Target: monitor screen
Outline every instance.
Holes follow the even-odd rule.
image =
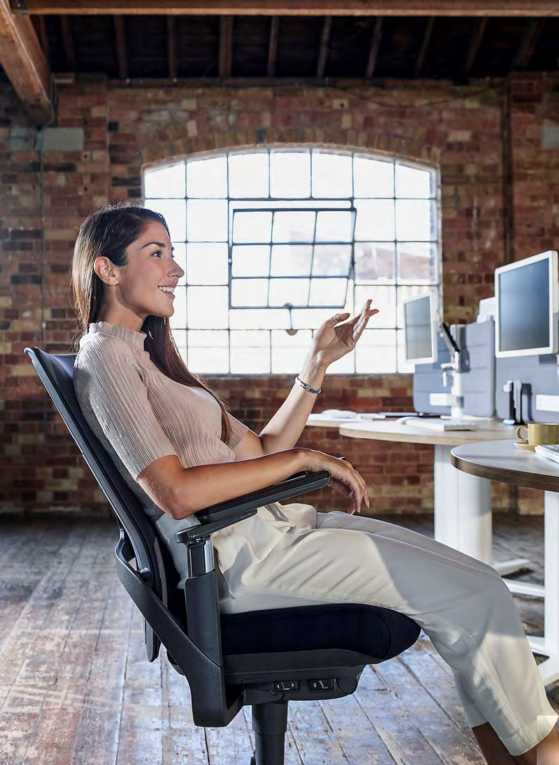
[[[555,334],[553,325],[557,299],[557,253],[550,251],[501,268],[495,271],[497,306],[496,346],[496,356],[532,355],[557,352]]]
[[[435,363],[433,320],[432,304],[430,295],[421,297],[406,301],[404,305],[404,319],[405,353],[407,361],[427,363]]]

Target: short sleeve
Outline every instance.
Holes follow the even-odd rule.
[[[96,346],[92,344],[78,354],[74,377],[74,385],[80,408],[95,433],[99,428],[124,465],[135,480],[148,464],[161,457],[178,453],[158,421],[148,398],[148,391],[133,356],[124,343],[114,342]]]
[[[231,428],[231,433],[228,444],[230,448],[236,447],[250,428],[228,412],[227,415],[228,416]]]

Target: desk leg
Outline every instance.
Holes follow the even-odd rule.
[[[476,477],[454,468],[450,461],[451,447],[435,445],[434,487],[435,497],[435,539],[454,548],[485,562],[491,562],[492,530],[492,517],[490,499],[490,481]]]
[[[535,652],[550,657],[539,665],[543,681],[547,685],[559,681],[559,493],[546,491],[545,495],[544,568],[545,573],[544,590],[544,638],[528,637],[530,643]]]
[[[490,480],[477,477],[456,469],[450,462],[451,447],[435,446],[434,486],[435,500],[435,539],[477,559],[493,565],[502,576],[522,568],[530,568],[530,562],[526,559],[517,559],[495,563],[492,563],[492,518],[490,488]],[[512,591],[516,591],[516,582],[506,582]],[[526,583],[518,583],[521,588],[526,588]],[[530,594],[534,594],[532,584]]]

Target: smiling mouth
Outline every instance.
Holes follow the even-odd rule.
[[[174,296],[174,291],[170,289],[164,289],[160,287],[158,289],[169,298],[174,299],[175,295]]]

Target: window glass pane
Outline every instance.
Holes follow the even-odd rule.
[[[289,315],[287,309],[281,308],[273,309],[230,309],[230,324],[231,328],[263,329],[274,328],[289,328]]]
[[[173,313],[169,320],[170,325],[173,330],[175,328],[184,329],[186,326],[187,313],[186,308],[186,287],[182,286],[181,287],[177,286],[173,303],[174,312]]]
[[[187,334],[186,330],[182,329],[172,329],[172,335],[178,350],[182,357],[186,359],[187,345]]]
[[[245,330],[231,330],[230,336],[231,340],[231,347],[251,347],[264,348],[269,346],[269,331]]]
[[[356,373],[369,373],[380,374],[395,373],[397,368],[396,339],[396,330],[374,330],[366,329],[361,336],[355,348],[356,358]]]
[[[317,242],[351,242],[354,234],[354,215],[353,211],[320,211],[317,215],[316,234],[315,238]]]
[[[395,278],[395,267],[396,253],[394,245],[387,242],[384,243],[372,242],[355,243],[355,274],[356,282],[393,282]]]
[[[223,200],[188,200],[187,207],[187,237],[188,241],[217,241],[215,242],[227,241],[228,237],[227,224],[227,202]]]
[[[270,242],[271,238],[272,214],[268,212],[239,211],[235,210],[233,216],[233,243],[263,243]]]
[[[277,373],[288,374],[300,372],[309,350],[311,342],[311,332],[301,330],[294,335],[290,335],[284,331],[272,331],[272,373]]]
[[[394,197],[394,162],[380,161],[364,157],[354,156],[354,193],[355,197]]]
[[[394,203],[390,200],[356,200],[355,205],[357,212],[357,217],[355,231],[355,240],[393,241],[395,238],[394,215]]]
[[[323,309],[321,308],[301,308],[292,310],[293,322],[294,328],[301,329],[311,328],[316,329],[325,321],[331,318],[338,311],[330,308]],[[348,288],[347,292],[346,303],[342,310],[346,312],[353,313],[353,283],[348,280]]]
[[[270,306],[283,306],[287,303],[294,305],[308,305],[308,300],[309,280],[301,278],[299,279],[281,279],[279,278],[270,280]]]
[[[268,303],[268,279],[241,279],[233,278],[231,285],[231,305],[234,307],[249,306],[266,306]]]
[[[435,207],[433,202],[420,200],[408,200],[396,199],[396,227],[397,239],[401,240],[422,241],[434,241],[437,239],[435,217]]]
[[[228,373],[229,369],[228,358],[228,349],[219,347],[208,347],[204,348],[196,347],[189,347],[188,354],[188,365],[190,370],[195,373],[210,373],[219,374]]]
[[[311,211],[291,211],[289,212],[276,212],[274,216],[273,229],[273,241],[282,243],[297,242],[313,242],[316,214]]]
[[[312,246],[290,245],[276,245],[272,247],[272,255],[271,274],[274,276],[289,275],[298,276],[310,275],[312,252]]]
[[[214,331],[198,330],[188,330],[188,343],[189,347],[228,347],[228,332],[223,330]]]
[[[367,299],[373,299],[372,307],[379,309],[379,313],[370,319],[369,328],[396,328],[396,287],[380,286],[373,286],[356,286],[355,291],[355,310],[360,311],[363,307]]]
[[[173,242],[180,242],[185,241],[186,227],[186,205],[185,200],[168,200],[150,199],[146,201],[146,206],[164,216],[170,233],[170,237]]]
[[[312,155],[312,197],[348,197],[352,195],[352,166],[351,155],[330,153],[313,150]]]
[[[227,245],[222,243],[194,244],[190,243],[186,246],[186,266],[187,280],[189,284],[228,284],[228,260]]]
[[[344,306],[346,297],[347,279],[325,278],[311,279],[311,286],[309,302],[311,306],[316,306],[329,305],[335,308]]]
[[[348,277],[351,264],[351,245],[316,245],[314,249],[314,256],[312,269],[313,275],[339,275]]]
[[[407,360],[405,356],[405,338],[403,329],[399,329],[397,332],[397,369],[398,373],[413,374],[415,369],[414,363]]]
[[[268,276],[270,265],[270,247],[266,245],[234,245],[232,248],[232,270],[233,276]]]
[[[185,194],[185,162],[181,162],[163,167],[159,167],[146,170],[144,174],[144,197],[146,200],[146,206],[151,208],[150,198],[184,198]]]
[[[398,163],[396,163],[396,192],[399,197],[413,197],[426,198],[434,196],[434,172]]]
[[[206,328],[210,329],[227,327],[228,313],[228,291],[226,287],[187,287],[187,294],[188,328]]]
[[[326,375],[333,374],[353,374],[355,370],[355,352],[350,352],[334,362],[327,368]]]
[[[270,155],[270,171],[271,197],[310,197],[310,151],[298,152],[272,151]]]
[[[186,245],[183,243],[176,243],[172,246],[174,247],[174,252],[173,252],[175,260],[182,269],[184,273],[182,277],[178,280],[178,285],[182,286],[186,284],[187,279],[186,274]]]
[[[404,302],[412,298],[418,297],[430,294],[434,302],[435,312],[436,316],[438,312],[438,291],[436,287],[429,287],[418,285],[420,286],[406,286],[398,287],[397,292],[398,307],[397,318],[397,326],[401,328],[404,326],[404,317],[403,306]]]
[[[227,198],[227,166],[226,155],[221,156],[188,161],[187,166],[187,192],[189,197],[214,197]]]
[[[268,152],[259,152],[257,153],[233,153],[229,155],[229,197],[268,197]]]
[[[401,283],[411,282],[422,283],[434,283],[437,279],[437,248],[435,244],[427,243],[401,242],[397,244],[398,260],[398,281]]]
[[[268,331],[261,332],[255,331],[232,331],[231,336],[231,369],[232,373],[254,373],[261,374],[270,372],[270,340]]]

